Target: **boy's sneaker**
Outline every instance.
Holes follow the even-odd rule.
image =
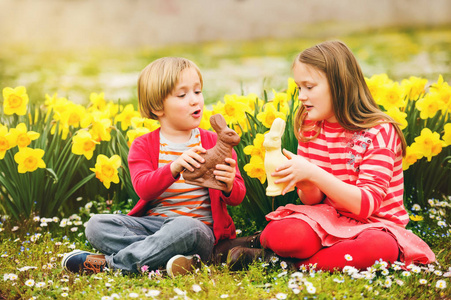
[[[201,267],[201,261],[199,256],[197,255],[189,256],[177,255],[173,257],[167,262],[166,268],[167,274],[172,277],[174,277],[178,275],[183,275],[187,273],[192,272],[197,269]]]
[[[96,254],[85,251],[79,250],[75,250],[65,254],[62,260],[62,266],[64,270],[74,273],[81,273],[85,272],[90,273],[98,273],[103,271],[106,267],[106,263],[105,256],[103,255]]]

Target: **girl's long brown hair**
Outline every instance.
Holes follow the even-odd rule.
[[[405,154],[407,145],[403,134],[396,121],[380,110],[372,96],[366,83],[360,67],[355,57],[349,48],[343,43],[339,41],[327,41],[307,49],[300,53],[296,58],[292,66],[299,62],[309,65],[321,71],[326,75],[329,85],[332,98],[334,113],[339,124],[345,129],[351,131],[357,131],[373,127],[382,123],[391,123],[395,128],[401,141],[403,157]],[[297,138],[304,141],[315,138],[319,133],[318,129],[315,136],[308,138],[303,135],[304,130],[311,130],[302,126],[306,117],[305,108],[301,105],[296,115],[294,122],[294,132]]]

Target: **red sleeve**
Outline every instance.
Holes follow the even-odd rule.
[[[356,185],[360,188],[362,197],[361,208],[359,217],[363,218],[367,218],[379,209],[387,194],[388,189],[393,176],[394,166],[396,157],[397,147],[399,143],[396,133],[392,127],[387,129],[387,125],[382,127],[372,140],[370,147],[363,157],[358,178]]]

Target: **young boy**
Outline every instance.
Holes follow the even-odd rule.
[[[120,269],[126,272],[138,272],[145,264],[150,270],[166,265],[168,275],[173,276],[191,271],[199,264],[199,258],[205,262],[211,258],[214,245],[220,240],[236,237],[234,225],[225,205],[239,205],[245,196],[245,187],[236,162],[236,153],[233,151],[233,158],[226,158],[223,164],[217,164],[214,172],[216,179],[226,183],[226,191],[204,188],[184,183],[183,171],[200,167],[204,160],[198,153],[204,153],[216,144],[217,134],[198,128],[202,117],[204,102],[202,91],[203,83],[200,71],[194,63],[187,59],[174,57],[165,57],[152,62],[141,72],[138,82],[138,98],[140,110],[143,117],[157,119],[161,125],[159,129],[135,139],[130,149],[128,160],[133,185],[140,199],[128,215],[101,214],[93,216],[86,225],[86,236],[90,243],[104,255],[100,255],[78,250],[66,254],[62,262],[64,269],[73,272],[101,272],[106,267],[113,269]]]

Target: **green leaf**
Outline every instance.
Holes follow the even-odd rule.
[[[54,184],[58,183],[58,177],[56,173],[55,173],[53,169],[49,168],[45,168],[45,169],[49,174],[49,176],[53,178],[53,182]]]

